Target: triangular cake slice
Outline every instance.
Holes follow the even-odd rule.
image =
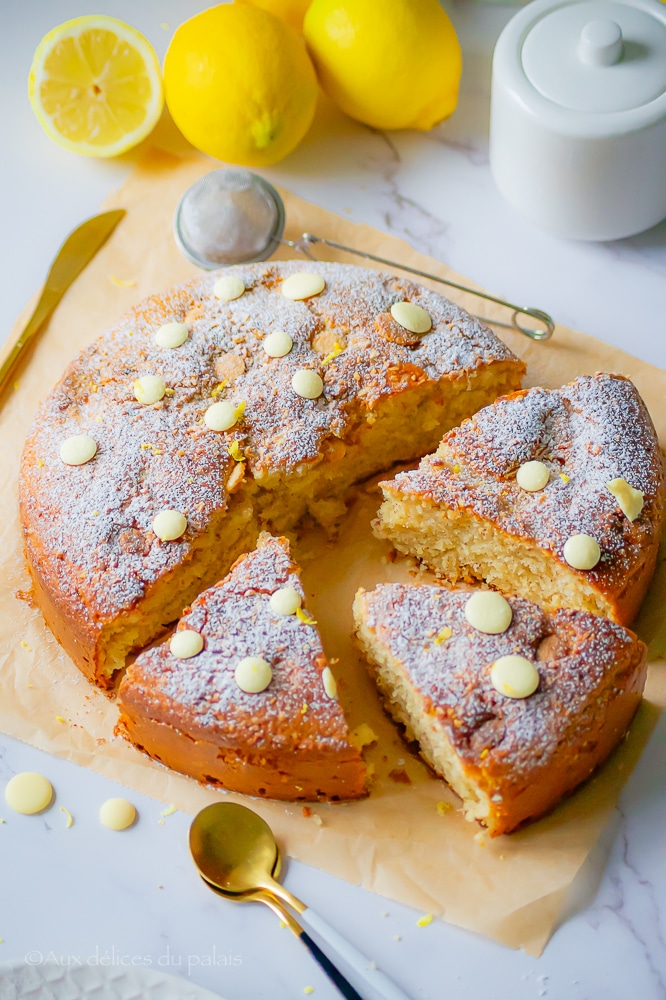
[[[118,731],[151,757],[202,782],[251,795],[290,800],[336,800],[358,798],[367,794],[366,770],[358,749],[351,744],[348,727],[336,695],[336,686],[315,625],[305,609],[298,566],[292,562],[287,539],[262,534],[255,550],[239,558],[223,581],[202,593],[181,618],[176,632],[170,641],[143,652],[126,671],[118,692],[120,716]],[[202,651],[183,659],[181,655],[200,646]]]
[[[655,567],[664,511],[664,480],[662,460],[654,427],[638,391],[626,377],[600,373],[581,377],[560,389],[532,388],[499,398],[444,436],[436,453],[422,460],[420,467],[381,484],[385,497],[375,528],[377,535],[390,539],[398,550],[416,556],[450,582],[482,580],[500,591],[532,599],[549,611],[563,606],[589,611],[627,625],[635,616]]]
[[[466,611],[471,594],[431,585],[385,584],[370,593],[360,589],[353,604],[357,636],[390,713],[419,744],[422,756],[462,799],[465,817],[482,822],[493,836],[510,832],[545,813],[591,774],[621,740],[640,701],[645,680],[646,648],[630,630],[585,612],[561,610],[549,615],[527,600],[476,590],[510,606],[512,618],[504,633],[487,635],[469,623]],[[492,668],[501,657],[523,657],[537,687],[530,695],[508,686],[507,674],[517,667],[515,659]],[[518,675],[526,664],[518,661]]]

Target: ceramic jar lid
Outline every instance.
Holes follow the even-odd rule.
[[[522,45],[521,58],[523,71],[533,87],[546,98],[559,106],[580,112],[607,113],[635,109],[653,101],[666,92],[666,25],[646,9],[603,0],[590,0],[548,10],[531,26]]]
[[[652,0],[533,0],[508,22],[497,43],[494,54],[491,103],[490,162],[495,181],[505,198],[533,221],[559,235],[576,239],[609,240],[631,235],[658,223],[666,214],[666,3]]]

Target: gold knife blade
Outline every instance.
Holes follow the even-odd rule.
[[[118,209],[97,215],[83,223],[70,234],[62,245],[51,266],[41,295],[32,315],[0,365],[0,397],[15,373],[29,346],[48,320],[67,290],[107,240],[126,213],[125,209]]]

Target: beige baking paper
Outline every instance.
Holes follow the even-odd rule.
[[[290,804],[245,800],[266,818],[289,855],[364,887],[505,943],[538,955],[555,926],[570,888],[610,816],[620,790],[647,739],[666,696],[664,663],[651,664],[647,701],[639,712],[628,740],[593,780],[546,818],[520,833],[492,840],[460,817],[457,800],[407,748],[382,710],[350,641],[352,596],[359,584],[369,587],[382,580],[409,579],[410,563],[386,563],[387,546],[373,539],[369,525],[378,503],[377,491],[366,486],[351,511],[334,549],[315,532],[302,537],[295,552],[304,565],[304,583],[329,656],[341,660],[336,668],[352,726],[367,721],[378,737],[366,754],[377,775],[368,801],[312,808],[313,818]],[[86,682],[49,634],[38,611],[15,595],[30,588],[22,558],[16,499],[18,458],[34,411],[71,358],[139,299],[197,273],[177,252],[171,231],[174,208],[185,187],[215,164],[202,158],[181,159],[153,151],[105,207],[125,207],[128,213],[109,241],[68,292],[0,415],[0,445],[3,469],[0,574],[0,728],[8,734],[97,771],[132,788],[191,813],[222,796],[152,762],[114,734],[115,705]],[[528,383],[558,386],[579,374],[604,369],[631,375],[645,399],[666,443],[665,373],[591,338],[559,327],[549,344],[533,344],[521,335],[497,330],[528,363]],[[289,238],[305,230],[461,281],[440,263],[417,253],[402,241],[335,216],[284,192]],[[659,633],[665,586],[653,587],[643,630],[661,649],[665,637]],[[479,309],[479,301],[452,293],[466,308]],[[502,311],[482,302],[483,314],[500,318]]]

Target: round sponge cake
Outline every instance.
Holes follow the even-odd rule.
[[[38,414],[23,453],[20,480],[20,508],[27,557],[39,604],[52,631],[87,677],[108,688],[131,651],[145,647],[207,587],[219,580],[240,553],[252,547],[260,530],[287,531],[307,513],[325,525],[336,521],[350,485],[396,462],[414,459],[434,448],[444,432],[504,392],[518,388],[525,367],[489,329],[437,293],[390,274],[339,264],[291,262],[248,265],[199,278],[142,302],[72,362]],[[421,307],[430,316],[430,329],[417,333],[392,316],[391,307],[402,301]],[[89,451],[63,443],[84,436]]]

